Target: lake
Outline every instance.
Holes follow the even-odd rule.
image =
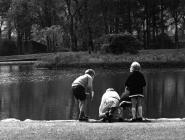
[[[14,65],[10,66],[0,66],[0,115],[1,119],[12,118],[23,120],[27,119],[38,120],[59,120],[78,119],[78,107],[72,95],[71,88],[71,84],[74,79],[78,76],[84,73],[85,69],[70,69],[58,70],[36,69],[31,66],[23,66]],[[144,117],[151,118],[185,118],[185,69],[181,68],[182,69],[147,69],[143,70],[143,72],[147,82],[147,86],[144,91],[145,96],[144,103]],[[94,89],[95,93],[94,100],[89,102],[87,105],[87,113],[90,118],[98,118],[98,110],[102,95],[106,89],[112,87],[120,94],[124,91],[124,83],[129,74],[129,70],[121,69],[104,69],[96,68],[96,76],[94,80]]]

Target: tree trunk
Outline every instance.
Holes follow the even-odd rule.
[[[101,5],[102,13],[103,17],[104,29],[105,34],[109,33],[108,25],[107,20],[107,11],[108,11],[106,3],[102,0],[101,1]]]
[[[175,19],[174,17],[175,23],[175,47],[178,48],[178,15],[177,14],[179,13],[175,12]]]
[[[11,34],[12,32],[11,23],[8,19],[8,39],[11,40]]]
[[[0,28],[0,41],[2,38],[2,34],[1,25]]]
[[[128,32],[131,33],[132,33],[132,29],[131,16],[131,7],[130,0],[127,0],[128,6]]]
[[[150,21],[149,12],[149,8],[147,0],[145,2],[145,10],[144,8],[146,17],[145,20],[146,20],[145,25],[145,35],[144,40],[145,38],[144,43],[145,41],[144,45],[145,44],[144,48],[147,49],[149,48],[150,34]]]
[[[70,29],[71,43],[71,49],[72,51],[76,51],[77,49],[77,40],[76,35],[74,31],[74,22],[72,14],[71,16],[70,25]]]
[[[114,32],[117,33],[119,32],[119,18],[117,17],[115,17],[115,28]]]
[[[155,13],[153,13],[152,20],[152,27],[153,25],[152,30],[152,38],[155,43],[156,37],[156,22]]]
[[[161,10],[160,8],[160,12],[161,18],[160,16],[161,20],[160,27],[161,25],[160,29],[161,27],[161,33],[163,34],[165,29],[164,24],[164,13],[163,15],[164,9],[164,5],[163,0],[160,0]]]
[[[18,54],[22,54],[22,33],[19,31],[18,30],[17,37],[17,44]]]
[[[88,16],[88,0],[86,0],[85,3],[84,7],[85,5],[84,9],[85,7],[85,15],[84,22],[85,28],[85,32],[87,35],[87,37],[85,37],[86,39],[85,38],[86,42],[85,44],[87,45],[89,54],[92,54],[90,53],[94,50],[93,46],[92,33],[92,32],[90,24],[90,20]]]
[[[147,20],[146,33],[146,49],[149,49],[150,45],[150,20],[148,16]]]
[[[69,31],[70,29],[70,35],[71,45],[71,49],[72,51],[76,51],[77,49],[77,40],[76,35],[74,31],[74,21],[73,16],[71,12],[71,0],[65,0],[67,7],[68,12],[69,16],[68,14],[69,17],[70,25],[69,29],[70,27]]]
[[[90,50],[94,51],[93,41],[92,36],[92,31],[90,25],[88,25],[88,43]]]
[[[2,30],[1,30],[3,23],[3,21],[1,21],[0,24],[0,39],[2,39]]]
[[[119,33],[119,9],[120,11],[119,6],[120,5],[119,1],[116,1],[116,10],[115,14],[116,14],[114,18],[114,31],[115,33]]]

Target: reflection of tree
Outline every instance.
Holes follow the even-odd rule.
[[[178,105],[183,105],[184,104],[184,100],[183,100],[185,97],[184,92],[185,94],[185,77],[183,73],[182,75],[178,75],[177,80],[177,93],[178,93],[177,97],[177,101]]]
[[[170,75],[166,75],[164,82],[164,90],[165,104],[168,108],[169,107],[172,100],[174,96],[174,94],[176,91],[175,92],[176,86],[176,80],[175,82],[176,79]]]
[[[162,73],[157,72],[153,72],[146,75],[147,81],[147,94],[145,95],[146,105],[146,116],[149,117],[155,118],[162,117],[170,117],[175,115],[176,113],[176,106],[177,102],[176,97],[178,95],[177,91],[178,88],[179,90],[177,80],[175,74],[168,72],[169,73],[160,72]]]
[[[163,83],[161,75],[155,72],[151,72],[153,73],[147,73],[145,76],[147,84],[145,92],[145,102],[144,107],[147,108],[143,111],[145,111],[145,116],[149,117],[156,118],[159,116],[160,116],[162,108],[162,97]]]
[[[177,101],[176,103],[177,88],[177,84],[176,77],[173,77],[175,76],[171,74],[167,74],[164,78],[165,78],[164,81],[164,97],[163,112],[164,117],[174,117],[172,116],[176,113],[176,109]]]
[[[161,117],[162,112],[162,108],[163,96],[163,85],[164,87],[163,83],[163,79],[161,74],[159,74],[155,79],[155,83],[154,81],[155,85],[154,84],[155,89],[154,87],[155,101],[154,99],[155,103],[154,105],[156,108],[155,107],[156,110],[156,115],[155,113],[156,117]]]
[[[11,65],[9,66],[1,66],[0,69],[0,76],[4,76],[2,77],[1,78],[1,82],[0,90],[1,88],[0,95],[0,110],[1,114],[0,118],[3,119],[11,117],[18,118],[18,115],[17,104],[16,104],[18,100],[19,93],[17,93],[17,91],[16,84],[12,83],[12,79],[13,75],[12,72],[17,71],[19,68],[15,66],[11,66]],[[17,81],[15,80],[18,80],[14,78],[13,80]]]
[[[185,115],[185,108],[184,110],[185,102],[184,101],[185,97],[185,93],[184,95],[185,91],[185,77],[183,73],[180,73],[177,77],[177,94],[178,92],[177,97],[177,108],[176,108],[180,114],[179,113],[179,117],[184,117]]]
[[[10,114],[9,106],[10,107],[9,105],[10,101],[10,95],[8,91],[8,86],[4,86],[6,87],[0,87],[1,89],[1,115],[0,113],[1,117],[0,115],[1,119],[3,119],[8,118]]]

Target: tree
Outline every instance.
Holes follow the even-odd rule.
[[[175,27],[175,45],[177,49],[178,47],[178,39],[179,41],[178,36],[178,28],[180,27],[178,27],[184,15],[184,12],[185,8],[184,10],[185,2],[182,0],[172,0],[168,1],[168,6],[169,12],[172,18],[172,20],[170,20],[172,26],[173,24]]]
[[[0,0],[0,38],[1,40],[1,36],[2,32],[1,29],[4,22],[7,18],[7,13],[10,6],[10,4],[11,0]]]
[[[10,7],[9,12],[9,16],[11,21],[13,21],[15,29],[16,29],[17,35],[17,46],[20,54],[23,53],[24,53],[23,46],[23,40],[26,41],[30,39],[31,29],[33,23],[34,23],[36,16],[35,12],[34,11],[34,7],[35,9],[33,2],[29,0],[30,1],[18,0],[13,0]]]

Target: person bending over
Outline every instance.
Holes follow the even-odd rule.
[[[93,80],[95,75],[95,71],[93,69],[89,69],[87,70],[86,70],[84,75],[80,76],[73,81],[72,85],[72,89],[74,97],[77,99],[79,107],[80,112],[79,115],[79,121],[88,121],[88,118],[85,113],[85,106],[86,98],[87,94],[90,94],[91,96],[91,100],[92,100],[94,95],[93,86]]]

